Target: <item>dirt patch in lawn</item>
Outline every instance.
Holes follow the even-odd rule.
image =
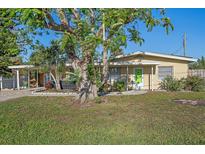
[[[195,106],[198,105],[205,106],[205,100],[189,100],[182,99],[178,100],[175,100],[173,101],[179,104],[187,104]]]

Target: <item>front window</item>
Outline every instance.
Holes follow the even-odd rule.
[[[173,67],[171,66],[159,66],[158,69],[158,76],[160,80],[162,80],[166,77],[169,76],[173,76]]]
[[[118,67],[114,68],[110,68],[110,75],[111,81],[113,79],[114,80],[118,80],[120,77],[120,68]]]

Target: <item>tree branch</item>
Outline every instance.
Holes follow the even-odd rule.
[[[75,19],[80,19],[80,16],[76,8],[72,9],[71,10],[73,14]]]
[[[59,18],[60,16],[61,23],[60,25],[55,23],[55,22],[49,11],[46,9],[44,9],[44,11],[46,18],[48,21],[46,27],[47,25],[47,28],[52,30],[59,31],[64,31],[62,32],[66,31],[70,33],[74,34],[73,30],[69,25],[66,18],[65,14],[62,12],[64,10],[60,9],[62,10],[57,10],[58,14],[59,12]]]
[[[91,24],[94,24],[95,18],[95,16],[93,11],[90,7],[89,10],[91,14]]]
[[[101,37],[99,36],[102,35],[103,29],[103,25],[101,25],[101,26],[97,32],[96,35],[97,37]]]

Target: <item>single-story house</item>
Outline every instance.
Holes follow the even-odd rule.
[[[111,85],[115,82],[121,80],[126,81],[126,90],[135,89],[150,90],[154,90],[159,88],[159,83],[167,76],[172,76],[178,79],[188,76],[188,64],[197,60],[191,57],[172,55],[158,53],[138,51],[136,52],[125,55],[120,55],[116,56],[110,60],[109,67],[109,81],[108,81]],[[19,70],[23,69],[28,72],[26,78],[21,80],[28,83],[26,84],[30,89],[31,78],[37,87],[45,86],[47,81],[53,79],[47,74],[38,72],[35,66],[29,65],[24,65],[22,66],[10,66],[9,68],[13,69],[14,78],[10,80],[14,82],[8,82],[12,85],[13,89],[21,89],[22,86],[21,81]],[[102,63],[96,63],[96,67],[102,68]],[[68,72],[71,67],[70,63],[66,63],[67,68],[68,66]],[[1,90],[3,85],[1,84]],[[31,73],[35,73],[32,75]]]
[[[117,80],[124,78],[126,80],[127,86],[127,90],[134,85],[134,88],[142,89],[147,90],[152,90],[157,89],[159,88],[159,84],[162,80],[164,78],[167,76],[172,76],[178,79],[189,76],[188,75],[188,64],[191,62],[195,62],[196,60],[191,57],[172,55],[158,53],[137,51],[138,52],[136,52],[125,55],[119,55],[112,59],[110,63],[110,82],[112,83]]]

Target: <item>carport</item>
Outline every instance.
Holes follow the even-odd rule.
[[[15,65],[13,66],[8,66],[8,68],[12,69],[12,71],[15,75],[16,73],[16,80],[17,90],[20,90],[20,70],[23,69],[27,71],[28,73],[27,74],[27,78],[28,88],[30,88],[30,72],[31,68],[35,68],[34,67],[33,65]]]
[[[1,76],[0,77],[0,89],[15,89],[19,90],[23,88],[23,89],[27,88],[34,88],[39,86],[39,69],[35,67],[32,65],[15,65],[13,66],[8,66],[9,69],[12,69],[12,74],[13,74],[12,78],[8,78]],[[32,76],[33,73],[34,75],[33,74],[34,83],[35,83],[34,87],[31,86],[33,86],[32,82],[33,80],[31,80]],[[24,73],[22,77],[21,75],[22,71]],[[25,84],[27,85],[22,85],[22,83]],[[9,85],[10,85],[9,88],[7,86]],[[41,80],[44,81],[44,79]],[[6,86],[4,85],[8,85]]]

